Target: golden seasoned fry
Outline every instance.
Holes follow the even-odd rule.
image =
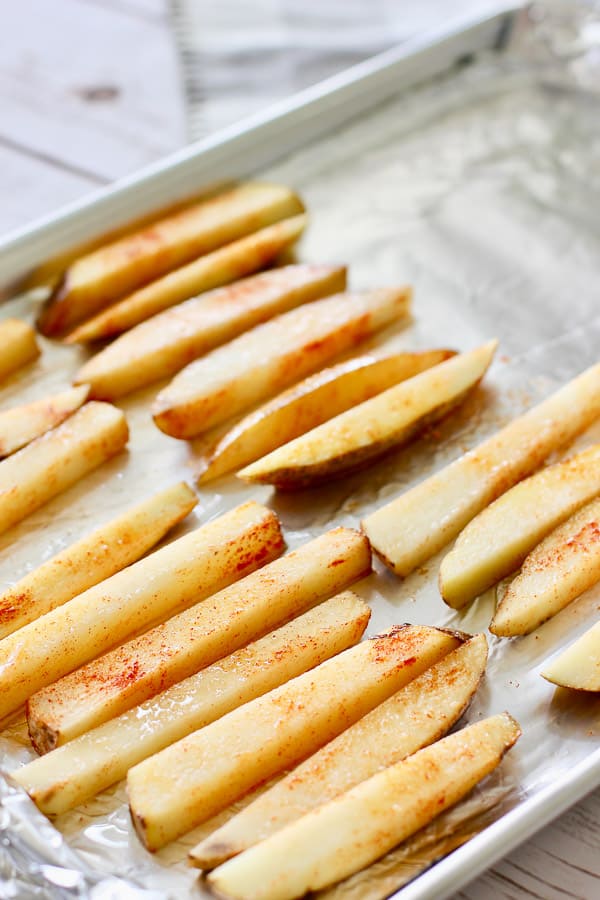
[[[263,227],[304,211],[299,198],[286,187],[250,181],[209,199],[201,201],[87,254],[70,265],[41,314],[38,324],[44,334],[58,336],[114,301],[193,259]]]
[[[455,355],[454,351],[441,349],[414,353],[404,352],[382,357],[366,356],[347,361],[318,372],[283,392],[237,423],[219,442],[213,451],[199,481],[205,482],[262,457],[271,451],[316,427],[326,421],[380,393],[390,387],[434,366]]]
[[[542,677],[557,685],[573,689],[600,692],[600,620],[550,663],[542,673]]]
[[[396,385],[352,408],[279,448],[240,471],[237,476],[248,482],[272,484],[281,489],[296,489],[313,486],[363,468],[394,447],[400,447],[417,436],[427,426],[437,421],[462,401],[484,376],[498,344],[493,340],[473,351],[456,356]]]
[[[59,425],[82,405],[86,400],[90,389],[86,384],[49,397],[0,412],[0,457],[8,456],[25,446],[33,440]]]
[[[498,766],[504,756],[521,734],[518,724],[506,712],[483,720],[445,738],[386,769],[289,825],[266,840],[226,863],[209,876],[210,887],[221,897],[233,900],[291,900],[339,881],[375,861],[461,799],[481,780]]]
[[[158,550],[6,637],[0,643],[0,720],[17,709],[33,693],[153,623],[208,596],[279,553],[283,545],[277,518],[271,511],[255,503],[247,503]]]
[[[40,353],[34,330],[26,323],[20,320],[11,318],[0,321],[0,346],[3,350],[0,354],[0,381],[10,374],[38,357]]]
[[[123,413],[115,407],[104,403],[89,402],[56,428],[48,432],[0,463],[0,534],[20,521],[123,449],[128,439],[128,427]]]
[[[433,628],[407,625],[397,626],[384,634],[353,647],[311,671],[230,713],[141,763],[129,771],[127,783],[132,818],[139,835],[148,850],[158,849],[225,807],[258,784],[305,758],[336,736],[459,644],[460,638]]]
[[[308,217],[299,215],[276,223],[213,251],[141,288],[85,322],[68,335],[66,343],[84,343],[115,336],[168,308],[189,298],[245,277],[268,266],[281,252],[295,242],[303,232]]]
[[[157,397],[153,409],[154,419],[159,428],[169,435],[180,438],[193,437],[280,390],[318,368],[335,356],[351,349],[392,322],[407,316],[411,293],[409,287],[394,289],[385,289],[357,294],[342,294],[314,302],[304,307],[281,315],[187,366]]]
[[[14,773],[15,780],[25,787],[40,809],[47,814],[58,814],[72,808],[123,778],[131,767],[226,713],[290,680],[357,642],[367,626],[370,614],[369,607],[350,592],[344,592],[264,637],[165,691],[158,696],[60,747]]]
[[[155,544],[159,542],[170,529],[190,512],[196,504],[196,494],[182,482],[154,495],[65,549],[32,571],[10,588],[0,595],[0,638],[3,638],[114,574],[139,559]]]
[[[234,651],[369,573],[372,564],[367,540],[356,531],[338,527],[197,605],[92,662],[30,697],[27,710],[29,729],[35,746],[43,751],[71,739],[142,702],[167,687]]]
[[[487,656],[487,644],[484,634],[479,634],[470,639],[405,686],[321,749],[234,816],[190,852],[189,857],[192,864],[204,869],[212,868],[265,839],[313,809],[333,799],[359,783],[443,736],[461,716],[471,700],[485,671]]]
[[[292,308],[343,289],[345,285],[346,275],[344,267],[306,264],[280,268],[263,273],[189,300],[148,320],[122,336],[91,359],[80,369],[75,378],[77,383],[90,383],[93,397],[115,398],[173,374],[200,355],[233,338],[255,325]]]
[[[513,421],[500,431],[446,467],[370,515],[363,521],[363,528],[377,554],[398,575],[404,577],[444,547],[476,514],[520,480],[535,470],[556,449],[567,444],[588,427],[600,414],[600,363],[584,372],[547,399]]]

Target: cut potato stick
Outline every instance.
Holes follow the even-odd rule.
[[[66,339],[66,343],[87,342],[108,338],[123,332],[166,309],[187,299],[249,275],[266,267],[286,248],[295,242],[305,229],[307,218],[304,214],[281,221],[242,238],[169,273],[135,292],[79,326]]]
[[[375,861],[464,797],[475,785],[496,768],[521,734],[519,726],[506,712],[480,721],[425,748],[379,773],[289,825],[266,840],[225,864],[208,877],[209,886],[221,897],[239,900],[291,900],[339,881]]]
[[[0,457],[5,457],[10,455],[57,426],[83,405],[87,398],[90,389],[86,384],[52,396],[0,412]]]
[[[596,499],[581,509],[551,533],[526,557],[519,575],[510,583],[497,608],[489,630],[498,636],[511,637],[529,633],[553,616],[600,580],[600,499]]]
[[[407,314],[410,301],[410,288],[386,289],[358,294],[342,294],[317,301],[277,317],[187,366],[157,397],[153,409],[154,420],[160,429],[174,437],[189,439],[273,394],[320,367],[336,355],[349,350],[385,326]]]
[[[600,444],[596,444],[562,462],[544,469],[512,488],[474,518],[459,535],[453,548],[442,561],[439,579],[441,594],[446,603],[455,608],[460,608],[519,567],[527,555],[551,530],[600,493]]]
[[[123,449],[128,441],[128,427],[123,413],[115,407],[104,403],[89,402],[56,428],[48,432],[0,463],[0,534],[17,523],[62,492]]]
[[[454,351],[441,349],[414,353],[405,352],[383,357],[366,356],[347,361],[319,372],[288,389],[250,414],[232,428],[219,442],[213,451],[199,480],[205,482],[262,457],[266,454],[356,405],[360,404],[390,387],[434,366],[455,355]]]
[[[588,427],[600,414],[600,364],[597,364],[475,448],[424,481],[367,517],[363,522],[363,528],[377,554],[399,576],[407,575],[444,547],[477,513],[520,480],[536,470],[554,450],[567,444]]]
[[[225,807],[256,785],[301,760],[332,739],[459,644],[459,637],[433,628],[407,625],[394,627],[390,632],[359,644],[313,670],[250,702],[139,764],[129,771],[127,785],[133,822],[145,846],[152,851],[158,849]]]
[[[47,814],[59,814],[72,808],[123,778],[131,767],[230,711],[290,680],[357,642],[368,624],[370,611],[367,605],[350,592],[345,592],[313,609],[297,619],[165,691],[157,697],[59,748],[14,773],[16,780],[23,785],[41,810]]]
[[[38,357],[40,353],[34,330],[26,323],[20,320],[11,318],[0,321],[0,346],[2,350],[0,357],[0,381],[10,374]]]
[[[90,383],[93,397],[115,398],[175,373],[200,355],[233,338],[255,325],[303,303],[337,292],[345,287],[345,268],[326,265],[295,265],[269,271],[189,300],[146,321],[118,339],[86,363],[75,376],[76,383]]]
[[[427,426],[437,421],[460,403],[482,378],[493,357],[498,342],[492,341],[472,351],[456,356],[394,386],[334,418],[279,448],[239,472],[237,477],[252,483],[269,483],[281,489],[297,489],[312,486],[350,473],[364,467],[394,447],[400,447],[418,435]]]
[[[268,225],[304,211],[299,198],[285,186],[251,182],[195,204],[83,256],[70,265],[41,314],[38,324],[42,333],[49,335],[61,334],[117,299],[199,256]]]
[[[27,707],[28,724],[34,746],[42,752],[71,739],[142,702],[160,691],[234,651],[368,574],[371,569],[371,556],[367,540],[356,531],[340,528],[323,535],[239,582],[91,663],[31,697]]]
[[[204,869],[212,868],[263,840],[312,809],[325,803],[375,774],[443,736],[461,716],[469,704],[485,671],[487,656],[487,644],[484,634],[475,636],[428,669],[296,768],[193,849],[189,855],[192,864]]]
[[[541,674],[546,679],[556,685],[578,690],[600,692],[600,620],[552,661]]]
[[[28,574],[13,586],[0,595],[0,638],[3,638],[138,560],[177,523],[187,516],[197,502],[196,494],[182,482],[154,495],[70,546]]]
[[[145,627],[215,592],[280,553],[283,545],[277,517],[269,510],[256,503],[247,503],[158,550],[3,639],[0,643],[0,720],[17,709],[31,694],[131,636]]]

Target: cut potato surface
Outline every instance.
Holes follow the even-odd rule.
[[[0,638],[3,638],[138,560],[196,505],[196,497],[193,491],[183,482],[154,495],[67,548],[29,573],[12,587],[0,594]]]
[[[0,463],[0,534],[16,524],[125,448],[129,434],[124,414],[114,406],[104,403],[88,402],[60,425],[30,443]]]
[[[519,481],[538,468],[553,451],[567,444],[588,427],[600,414],[600,363],[586,371],[488,439],[435,474],[365,518],[363,528],[377,554],[398,575],[405,576],[425,562],[452,540],[477,513]]]
[[[64,742],[127,710],[204,667],[229,654],[368,574],[371,569],[370,549],[364,536],[353,530],[338,527],[187,610],[92,662],[31,697],[27,709],[29,729],[35,746],[43,750]],[[263,554],[260,562],[265,563],[281,552],[280,538],[275,553]],[[248,546],[248,559],[256,558],[255,550]]]
[[[346,274],[344,267],[306,264],[285,267],[262,273],[191,299],[148,320],[122,336],[87,362],[78,372],[75,379],[76,383],[90,383],[93,397],[115,398],[175,373],[202,354],[235,337],[255,325],[302,304],[336,292],[345,288]]]
[[[271,511],[255,503],[247,503],[158,550],[6,637],[0,643],[0,720],[16,710],[35,692],[154,622],[207,596],[259,565],[269,553],[281,552],[283,544],[277,518]]]
[[[122,778],[131,767],[226,713],[290,680],[357,642],[368,624],[370,613],[368,606],[348,591],[315,608],[277,630],[163,692],[155,698],[81,736],[15,772],[13,777],[25,788],[41,810],[47,814],[58,814],[76,806]]]
[[[557,685],[573,689],[596,692],[600,691],[600,622],[598,622],[551,662],[542,673],[543,678]]]
[[[519,725],[505,713],[485,719],[443,739],[386,769],[308,814],[214,871],[208,878],[210,887],[221,897],[243,900],[291,900],[339,881],[375,861],[461,799],[481,780],[496,768],[520,735]]]
[[[352,408],[274,451],[238,472],[241,479],[251,482],[272,484],[281,489],[297,489],[314,485],[348,474],[367,465],[394,447],[399,447],[416,437],[425,427],[437,421],[463,400],[471,389],[480,381],[492,360],[497,344],[492,341],[470,352],[456,356],[396,385]]]
[[[462,714],[470,702],[485,671],[487,656],[487,644],[484,634],[475,636],[443,658],[294,769],[280,781],[237,814],[190,852],[191,863],[201,868],[212,868],[265,839],[288,824],[375,774],[443,736]]]
[[[40,353],[34,330],[30,325],[23,321],[11,318],[0,321],[0,346],[2,350],[0,357],[0,381],[17,370],[38,357]]]
[[[310,755],[457,646],[460,638],[433,628],[406,625],[361,643],[282,686],[232,712],[131,769],[127,781],[132,818],[139,835],[148,849],[158,849],[225,807],[259,783]]]
[[[199,480],[205,482],[262,457],[271,451],[350,408],[359,404],[392,386],[454,356],[454,351],[441,349],[413,353],[405,352],[382,357],[364,356],[341,363],[317,373],[288,389],[247,416],[224,435],[213,451]]]
[[[443,560],[440,569],[440,591],[445,602],[455,608],[460,608],[519,567],[527,555],[548,533],[582,506],[600,493],[600,445],[597,444],[558,464],[548,467],[515,486],[475,517],[460,534],[453,549]]]
[[[410,288],[384,289],[358,294],[341,294],[320,300],[277,317],[189,365],[157,396],[153,409],[154,420],[160,429],[174,437],[189,438],[198,434],[270,396],[317,369],[335,356],[351,349],[387,325],[404,317],[408,312],[410,301]]]
[[[111,306],[106,310],[76,328],[66,339],[67,343],[88,342],[111,337],[129,329],[143,321],[182,301],[249,275],[266,267],[285,249],[296,241],[306,226],[307,216],[299,215],[267,227],[231,243],[163,276]]]
[[[286,187],[267,183],[250,182],[194,204],[83,256],[70,265],[41,314],[38,324],[42,333],[55,336],[63,333],[117,299],[201,255],[279,220],[303,212],[299,198]]]
[[[588,504],[546,537],[526,558],[519,574],[509,585],[498,606],[489,630],[498,636],[511,637],[529,633],[553,616],[600,580],[600,498]]]
[[[52,396],[0,412],[0,457],[8,456],[62,423],[66,418],[82,406],[88,396],[89,388],[86,384]]]

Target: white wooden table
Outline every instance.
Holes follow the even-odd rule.
[[[183,100],[176,55],[167,18],[167,0],[4,0],[0,15],[0,228],[2,234],[151,161],[180,146],[185,140]],[[529,898],[552,900],[565,897],[589,900],[600,896],[600,791],[594,793],[456,896],[470,900]]]

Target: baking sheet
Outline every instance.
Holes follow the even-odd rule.
[[[188,527],[211,518],[250,497],[266,502],[279,514],[291,549],[334,524],[356,526],[360,518],[437,469],[598,359],[600,312],[597,289],[600,272],[600,122],[598,118],[598,22],[586,6],[553,4],[550,12],[525,24],[508,55],[485,54],[474,64],[378,108],[355,123],[293,155],[264,174],[299,188],[311,213],[311,225],[298,253],[301,259],[349,262],[351,287],[361,288],[410,281],[415,285],[414,321],[385,340],[387,346],[413,349],[445,344],[465,350],[495,335],[501,339],[499,355],[483,386],[453,418],[416,445],[337,485],[298,495],[277,495],[268,488],[246,488],[227,478],[200,490],[200,504]],[[492,791],[516,810],[556,789],[597,750],[600,731],[600,700],[556,691],[538,675],[546,658],[579,636],[599,616],[600,591],[593,589],[529,637],[511,642],[491,637],[488,676],[465,721],[507,709],[523,724],[524,735],[480,796]],[[197,450],[160,434],[153,426],[147,409],[155,388],[123,402],[133,434],[127,451],[0,539],[0,584],[12,583],[70,542],[147,494],[193,472]],[[196,875],[181,862],[195,839],[193,834],[152,858],[139,846],[130,826],[120,786],[58,820],[57,826],[93,871],[113,873],[170,897],[201,897]],[[473,632],[487,627],[495,601],[491,590],[462,614],[445,607],[435,585],[440,556],[402,582],[376,563],[374,574],[355,587],[373,608],[369,635],[399,621],[449,625]],[[44,342],[44,355],[2,391],[1,408],[65,387],[84,352]],[[32,758],[19,721],[0,737],[4,770]],[[5,314],[32,315],[32,299],[8,302]],[[448,859],[407,889],[416,898],[421,880],[431,886]],[[11,804],[24,808],[19,794],[4,803],[3,824],[15,823]],[[67,895],[84,896],[108,887],[85,881]],[[39,896],[67,896],[60,883],[52,889],[44,875]],[[576,443],[580,447],[600,439],[599,424]],[[586,775],[589,789],[600,782],[599,764]],[[112,896],[126,896],[129,889],[112,881]]]

